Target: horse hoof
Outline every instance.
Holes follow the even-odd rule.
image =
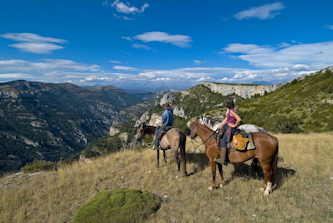
[[[220,188],[223,188],[223,184],[220,184]]]
[[[176,178],[177,180],[179,177],[179,175],[177,175]]]
[[[209,191],[212,191],[213,189],[212,185],[211,187],[210,185],[208,188]]]

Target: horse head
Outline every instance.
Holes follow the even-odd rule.
[[[145,135],[146,134],[145,129],[146,125],[144,124],[142,124],[138,127],[137,132],[135,136],[136,141],[141,141],[142,139]]]
[[[197,122],[198,121],[194,121],[194,123],[191,119],[190,122],[191,124],[190,125],[191,129],[190,136],[191,139],[195,139],[197,136],[196,127],[195,126]]]

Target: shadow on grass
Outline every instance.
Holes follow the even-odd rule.
[[[197,165],[194,169],[192,173],[188,173],[188,176],[190,176],[202,171],[208,166],[210,165],[208,157],[203,153],[187,153],[186,156],[186,162],[189,163],[193,163]]]
[[[235,164],[229,163],[229,165],[233,165],[234,166],[234,170],[232,174],[231,178],[226,181],[226,185],[228,184],[236,178],[239,177],[250,179],[264,180],[264,175],[262,169],[259,164],[255,165],[248,165],[244,163]],[[208,156],[207,158],[206,154],[200,153],[187,153],[186,155],[186,159],[187,163],[193,163],[197,165],[194,169],[192,173],[188,173],[188,177],[202,171],[207,167],[210,166]],[[277,170],[276,181],[276,189],[281,187],[286,178],[287,178],[291,177],[295,175],[296,171],[292,169],[288,169],[281,167],[278,166]],[[283,158],[279,158],[279,162],[283,162]]]
[[[264,180],[264,176],[261,166],[260,168],[260,164],[254,168],[244,163],[239,163],[241,164],[231,164],[234,165],[234,172],[232,173],[232,177],[226,181],[226,185],[230,183],[233,180],[238,177],[242,177],[244,178],[251,179]],[[276,185],[276,189],[280,188],[283,184],[284,183],[286,178],[289,178],[295,175],[296,171],[292,169],[283,168],[278,166],[277,171],[276,179],[275,181]]]

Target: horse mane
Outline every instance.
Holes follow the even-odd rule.
[[[214,131],[207,126],[202,124],[197,121],[196,120],[197,124],[199,124],[199,127],[202,128],[206,129],[212,132]]]

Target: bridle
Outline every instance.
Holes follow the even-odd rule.
[[[204,144],[206,142],[213,136],[215,135],[218,130],[218,129],[214,131],[207,139],[202,142],[199,146]],[[191,128],[191,131],[190,136],[192,134],[194,127],[195,123],[194,122]],[[191,141],[194,145],[193,141],[194,140],[195,142],[196,140],[194,139],[196,139],[196,135],[194,138],[193,136],[193,139],[192,138],[191,136],[191,140],[192,139]]]

